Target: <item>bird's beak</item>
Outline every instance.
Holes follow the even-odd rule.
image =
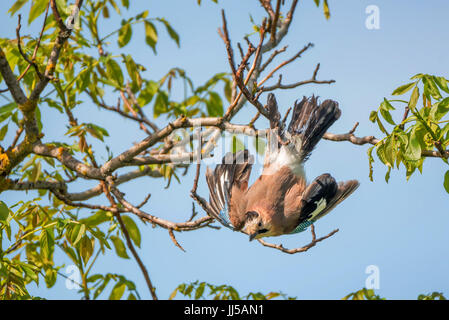
[[[258,232],[256,232],[254,233],[249,235],[249,241],[252,241],[258,234]]]

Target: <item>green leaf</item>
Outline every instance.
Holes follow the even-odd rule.
[[[109,274],[108,273],[104,280],[102,284],[99,286],[97,288],[94,292],[94,299],[96,299],[103,291],[107,285],[110,281],[111,279],[111,275]]]
[[[214,85],[221,80],[226,82],[227,81],[229,82],[228,74],[226,73],[217,73],[211,78],[203,85],[196,88],[195,93],[198,94],[209,89],[210,88]]]
[[[6,119],[12,115],[12,112],[17,106],[15,102],[13,102],[0,107],[0,122],[4,121]]]
[[[85,125],[86,129],[87,133],[88,132],[94,137],[102,141],[104,141],[103,138],[103,136],[109,136],[109,133],[103,128],[94,124],[89,123]]]
[[[129,7],[129,0],[122,0],[122,5],[128,9]]]
[[[385,176],[385,180],[387,184],[390,178],[390,174],[392,167],[388,166],[388,168],[387,172]]]
[[[154,53],[156,53],[156,45],[158,38],[157,31],[154,25],[150,22],[145,20],[145,40],[148,45],[153,49]]]
[[[418,86],[416,86],[413,91],[410,98],[408,105],[408,106],[410,109],[410,110],[414,111],[417,104],[417,103],[419,96],[419,90]]]
[[[330,12],[328,4],[328,0],[324,0],[323,4],[323,8],[324,14],[326,19],[329,19],[330,17]]]
[[[408,146],[406,151],[406,155],[409,160],[417,160],[421,158],[421,147],[418,135],[416,134],[417,132],[416,128],[415,128],[410,132],[409,137],[409,141]]]
[[[427,75],[423,76],[424,92],[428,92],[433,98],[437,100],[441,99],[441,95],[437,86],[434,82],[432,77]]]
[[[9,215],[9,209],[6,204],[2,201],[0,199],[0,221],[6,221]]]
[[[7,12],[11,14],[12,17],[18,10],[20,10],[21,7],[29,1],[27,0],[17,0],[10,8]]]
[[[112,290],[110,296],[109,295],[109,300],[120,300],[123,295],[126,288],[126,284],[121,282],[120,282],[116,284]]]
[[[43,255],[48,259],[50,260],[54,250],[54,238],[53,229],[47,228],[41,231],[39,240]]]
[[[133,241],[136,246],[140,248],[141,242],[141,235],[137,225],[129,216],[123,216],[121,217],[129,234],[130,237]]]
[[[431,114],[433,114],[434,119],[438,121],[439,120],[445,116],[449,111],[449,96],[441,101],[435,104],[433,108],[432,106]]]
[[[401,95],[409,91],[416,83],[417,82],[414,82],[410,83],[403,85],[399,87],[393,91],[392,95]]]
[[[84,224],[85,224],[90,227],[93,227],[110,220],[111,218],[110,213],[109,215],[106,211],[100,210],[93,215],[88,217],[89,218],[81,219],[80,222],[81,222]]]
[[[231,102],[232,94],[232,92],[231,81],[230,81],[227,79],[225,79],[224,93],[226,98],[228,102]]]
[[[191,283],[191,285],[189,285],[186,289],[184,293],[184,295],[186,295],[190,297],[192,291],[194,287]]]
[[[142,90],[141,91],[138,98],[137,99],[138,102],[140,107],[143,107],[149,103],[150,103],[154,95],[157,93],[159,86],[157,83],[158,82],[151,81],[147,82],[146,87]]]
[[[86,280],[87,283],[92,283],[96,282],[96,281],[104,278],[103,275],[99,274],[95,274],[93,275],[88,277]]]
[[[423,79],[421,78],[425,75],[421,73],[419,73],[410,78],[412,80],[416,80]]]
[[[176,288],[171,294],[169,297],[169,300],[173,300],[173,299],[176,295],[178,291],[178,288]]]
[[[73,248],[69,246],[68,246],[66,242],[64,242],[62,247],[64,251],[67,255],[75,264],[79,264],[81,262],[78,259],[76,254]]]
[[[379,118],[378,116],[376,119],[379,129],[384,133],[384,134],[389,135],[387,131]]]
[[[4,138],[8,130],[8,124],[7,124],[1,128],[0,131],[0,140],[1,142]]]
[[[393,137],[391,137],[385,141],[385,152],[384,150],[385,158],[389,166],[392,167],[393,167],[395,162],[396,156],[396,151],[397,153],[395,142],[395,138]]]
[[[127,253],[126,248],[122,240],[116,236],[111,236],[110,238],[112,241],[117,255],[122,258],[127,259],[129,259],[129,257]]]
[[[373,181],[373,167],[372,163],[374,163],[374,159],[372,155],[372,152],[375,146],[371,146],[367,151],[368,156],[369,160],[369,175],[370,181]]]
[[[395,109],[391,103],[385,98],[384,98],[383,102],[381,104],[380,108],[388,111],[395,110]]]
[[[166,93],[162,91],[160,91],[157,96],[154,104],[153,113],[155,118],[159,116],[160,114],[165,113],[168,111],[168,97]]]
[[[192,106],[199,102],[200,101],[200,97],[196,95],[194,95],[186,99],[183,103],[183,105],[188,106]]]
[[[201,295],[203,295],[206,283],[205,282],[201,282],[199,286],[197,288],[195,292],[195,299],[197,300],[203,296]]]
[[[132,80],[138,87],[139,88],[141,88],[142,84],[142,80],[139,73],[138,68],[136,64],[130,55],[128,55],[127,57],[126,55],[125,61],[128,74]]]
[[[449,132],[449,123],[447,123],[441,130],[439,134],[438,139],[442,139],[447,132]]]
[[[444,178],[444,187],[447,193],[449,193],[449,170],[447,171],[446,172]]]
[[[132,28],[130,23],[125,22],[122,26],[119,31],[118,44],[120,48],[126,46],[129,42],[131,40],[132,34]]]
[[[49,269],[46,270],[45,275],[45,280],[47,288],[49,288],[53,287],[56,281],[57,277],[57,270],[49,268]]]
[[[370,121],[374,123],[375,122],[376,122],[378,116],[377,111],[371,111],[369,118]]]
[[[220,117],[222,116],[224,111],[223,108],[223,103],[218,93],[210,91],[209,94],[209,99],[206,103],[208,114],[209,116],[214,117]]]
[[[281,294],[277,292],[271,292],[267,294],[266,297],[267,300],[270,300],[280,296]]]
[[[145,19],[148,16],[149,12],[150,11],[146,10],[142,12],[135,17],[135,20]]]
[[[32,170],[31,177],[30,175],[30,180],[35,183],[38,181],[42,172],[41,162],[39,160],[34,166]]]
[[[449,93],[449,89],[447,84],[448,80],[443,77],[440,77],[434,76],[432,77],[434,81],[441,89],[447,93]]]
[[[76,81],[76,85],[79,92],[84,92],[84,91],[88,86],[90,83],[91,70],[90,68],[86,68],[80,72],[78,79]]]
[[[80,243],[80,254],[84,262],[86,265],[92,255],[93,254],[93,250],[92,241],[86,234],[82,239]]]
[[[119,65],[116,61],[112,59],[108,59],[106,62],[106,72],[109,79],[113,81],[116,85],[119,88],[123,87],[124,77],[121,69]]]
[[[74,247],[80,240],[85,233],[86,227],[84,224],[75,224],[72,228],[69,234],[70,240],[70,241]]]
[[[378,157],[381,161],[382,163],[387,164],[388,164],[388,162],[385,157],[385,145],[386,144],[382,143],[378,145],[376,149],[376,153]]]
[[[173,29],[169,23],[169,22],[162,18],[158,18],[158,20],[162,22],[165,25],[167,32],[171,38],[175,41],[178,47],[180,46],[180,39],[178,33]]]
[[[38,284],[39,279],[38,274],[39,274],[38,271],[33,270],[33,266],[25,263],[21,263],[20,265],[24,272],[25,272],[26,276],[30,277],[33,280]]]
[[[393,125],[395,125],[395,123],[389,111],[386,110],[381,108],[380,111],[381,114],[385,120],[389,123]]]
[[[33,3],[33,4],[29,13],[28,24],[30,24],[45,11],[48,1],[46,0],[34,0]]]
[[[7,104],[1,107],[0,108],[0,115],[2,115],[6,113],[9,113],[15,109],[17,105],[15,104],[17,103],[14,102]]]

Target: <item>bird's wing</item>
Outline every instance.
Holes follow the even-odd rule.
[[[243,150],[236,153],[227,153],[222,160],[222,164],[216,166],[214,171],[208,168],[206,172],[206,178],[210,193],[210,204],[213,212],[211,212],[214,218],[227,227],[234,230],[240,230],[243,226],[245,219],[245,203],[246,205],[245,193],[248,188],[248,182],[252,167],[253,157],[249,155],[248,150]]]
[[[323,174],[315,179],[305,190],[301,198],[298,212],[299,218],[297,221],[297,225],[291,233],[296,233],[304,231],[310,225],[327,214],[337,205],[349,196],[359,186],[359,182],[357,180],[353,180],[337,183],[331,175],[327,174]]]

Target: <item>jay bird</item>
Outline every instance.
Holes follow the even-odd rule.
[[[304,98],[299,103],[295,102],[290,123],[286,131],[281,126],[279,113],[274,95],[269,94],[267,106],[270,118],[270,127],[262,174],[248,189],[248,183],[254,159],[246,150],[226,154],[214,171],[207,167],[206,178],[210,193],[210,214],[223,225],[235,231],[240,231],[249,235],[249,241],[264,237],[303,232],[309,226],[327,214],[337,205],[350,195],[360,184],[356,179],[338,183],[328,172],[321,175],[308,184],[305,177],[304,164],[319,141],[330,126],[339,118],[341,113],[336,101],[326,100],[319,104],[316,97]]]

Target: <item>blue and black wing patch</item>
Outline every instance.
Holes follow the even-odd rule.
[[[328,213],[338,204],[346,198],[359,186],[359,182],[356,180],[349,180],[351,181],[337,183],[333,177],[329,174],[323,174],[315,179],[305,190],[302,197],[298,225],[291,233],[298,233],[306,230],[309,226]]]
[[[216,166],[214,171],[208,168],[206,172],[206,178],[210,193],[210,200],[209,200],[212,211],[210,214],[224,226],[233,230],[239,230],[240,226],[233,225],[231,216],[240,214],[237,212],[232,212],[231,207],[232,188],[236,186],[240,189],[246,189],[253,162],[253,157],[249,155],[248,150],[242,150],[235,153],[227,153],[222,160],[222,164]]]

